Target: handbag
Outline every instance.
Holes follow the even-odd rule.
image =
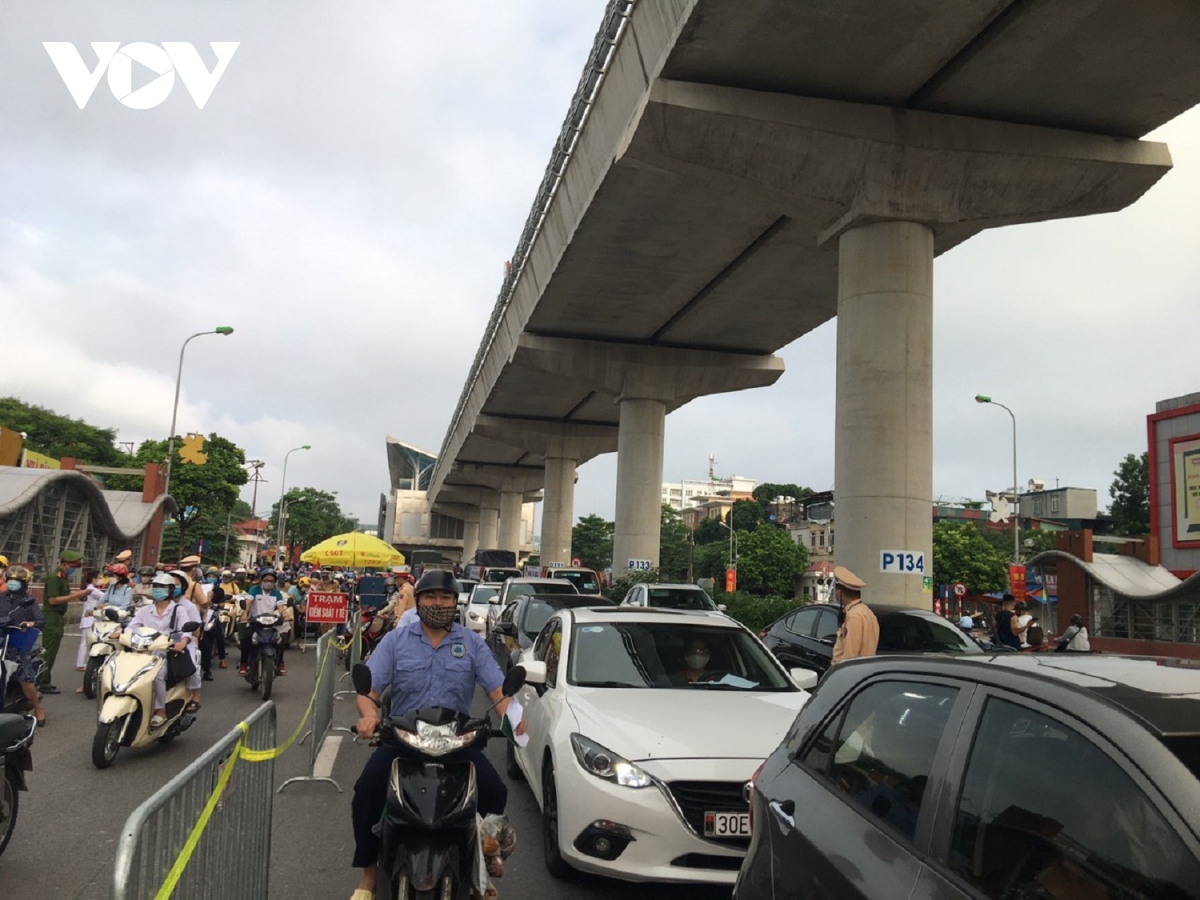
[[[1072,640],[1079,634],[1082,629],[1076,628],[1075,633],[1067,637],[1066,631],[1056,642],[1056,646],[1054,649],[1055,652],[1066,652],[1067,648]]]
[[[185,680],[194,674],[198,670],[188,650],[178,651],[172,649],[167,651],[166,660],[166,683],[170,685]],[[176,617],[178,605],[172,613],[170,629],[171,634],[175,634]]]

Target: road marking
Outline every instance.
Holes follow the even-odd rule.
[[[331,734],[326,737],[319,752],[313,767],[313,776],[317,778],[331,777],[337,755],[344,736]]]

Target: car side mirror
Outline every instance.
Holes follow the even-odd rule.
[[[727,604],[717,604],[717,610],[722,613],[727,613]]]
[[[367,696],[371,693],[372,687],[372,672],[366,664],[360,663],[354,666],[352,670],[352,681],[356,692],[360,695]]]
[[[496,622],[492,627],[493,632],[508,636],[516,636],[516,627],[514,623],[510,622]]]
[[[547,679],[547,669],[544,661],[530,660],[521,664],[521,668],[525,669],[525,683],[536,686],[545,684]]]
[[[527,677],[526,669],[522,665],[517,665],[510,669],[505,678],[502,687],[503,696],[510,697],[516,694],[525,684]]]
[[[797,687],[804,690],[811,690],[816,687],[819,680],[818,674],[813,670],[802,668],[793,668],[789,670],[790,676]]]

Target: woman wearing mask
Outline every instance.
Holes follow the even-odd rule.
[[[118,563],[107,567],[109,580],[102,599],[96,605],[96,610],[110,605],[127,610],[131,610],[134,604],[135,595],[130,580],[130,571],[126,565]]]
[[[83,571],[81,583],[85,586],[87,593],[83,601],[83,612],[80,624],[80,639],[77,655],[77,672],[86,672],[87,646],[86,636],[94,621],[94,611],[103,600],[105,581],[104,577],[97,569],[88,568]],[[76,689],[75,693],[83,693],[83,686]]]
[[[176,582],[176,592],[171,596],[180,608],[182,621],[195,621],[203,625],[204,615],[190,597],[194,586],[190,579],[183,571],[175,570],[168,574]],[[187,680],[187,685],[191,691],[192,699],[189,703],[186,712],[193,712],[199,709],[201,704],[201,659],[199,642],[203,633],[202,627],[188,636],[188,652],[197,671]]]
[[[176,652],[185,652],[192,643],[197,632],[179,631],[190,620],[181,607],[173,599],[178,592],[176,581],[167,573],[157,573],[151,581],[151,603],[139,609],[130,621],[128,627],[146,627],[171,637]],[[153,690],[154,711],[150,723],[152,729],[160,728],[166,721],[165,697],[166,693],[166,665],[162,665],[156,674]],[[186,681],[194,696],[199,692],[199,670]],[[186,707],[187,712],[195,712],[201,706],[194,698]]]
[[[12,566],[7,569],[4,593],[0,593],[0,619],[6,618],[21,629],[21,636],[10,633],[6,658],[17,663],[16,678],[26,699],[30,702],[39,727],[44,727],[46,720],[46,715],[40,704],[40,697],[35,682],[37,673],[34,669],[32,649],[37,634],[29,635],[29,629],[42,629],[45,621],[40,606],[27,589],[33,575],[24,566]]]

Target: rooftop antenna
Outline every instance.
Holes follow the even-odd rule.
[[[716,461],[714,455],[710,454],[708,457],[709,464],[708,471],[708,477],[710,488],[715,482],[714,465]]]

